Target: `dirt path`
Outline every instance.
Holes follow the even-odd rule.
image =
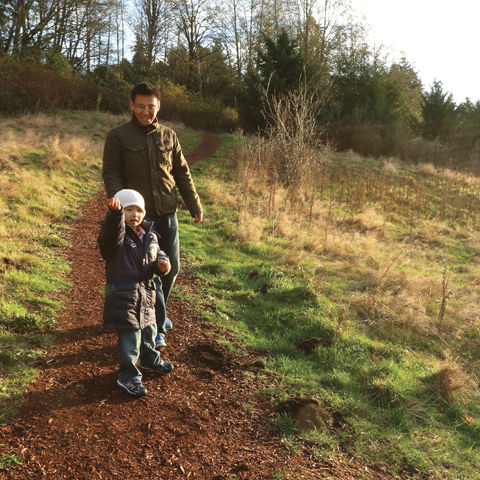
[[[18,416],[0,429],[1,453],[15,454],[24,457],[24,463],[13,471],[15,479],[83,480],[88,479],[156,480],[195,479],[217,480],[238,479],[264,480],[273,478],[312,479],[348,479],[365,478],[365,467],[338,463],[320,463],[306,450],[293,455],[273,434],[269,426],[272,413],[269,402],[253,393],[260,386],[252,384],[245,372],[259,370],[258,356],[237,357],[213,341],[215,327],[194,317],[186,301],[172,301],[168,309],[175,327],[167,336],[168,346],[162,349],[162,356],[177,367],[172,374],[162,378],[145,374],[144,383],[149,393],[145,398],[135,399],[116,388],[116,357],[115,334],[101,329],[101,315],[103,303],[104,265],[96,246],[98,223],[105,213],[105,197],[102,191],[85,205],[82,216],[73,223],[69,235],[72,246],[65,254],[72,263],[70,278],[72,286],[66,301],[66,309],[57,321],[62,332],[39,365],[41,372],[26,398]],[[211,155],[219,145],[218,137],[205,136],[201,144],[188,158],[197,160]],[[195,281],[184,274],[178,278],[178,283]],[[385,478],[377,474],[367,478]]]

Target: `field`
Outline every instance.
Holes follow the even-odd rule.
[[[182,213],[181,241],[196,288],[180,284],[173,294],[194,303],[197,313],[235,336],[224,343],[240,355],[251,347],[263,352],[265,369],[249,376],[263,384],[273,375],[276,380],[254,393],[270,400],[278,413],[272,420],[272,431],[282,436],[286,451],[299,451],[308,443],[319,459],[328,460],[342,454],[378,466],[401,478],[479,478],[480,415],[478,386],[479,342],[478,221],[479,181],[474,175],[429,164],[406,165],[394,159],[365,159],[348,152],[339,155],[322,148],[296,164],[278,164],[278,149],[266,140],[221,134],[222,148],[210,159],[191,167],[206,210],[204,226],[198,229]],[[69,286],[64,277],[69,268],[57,254],[68,245],[63,234],[86,200],[101,188],[100,159],[105,131],[122,118],[96,113],[65,112],[50,116],[43,115],[1,120],[0,177],[0,396],[3,420],[12,418],[16,402],[36,375],[35,360],[55,337],[55,315],[64,303]],[[186,151],[197,142],[198,133],[183,129],[180,136]],[[306,422],[298,414],[302,405],[314,407]],[[2,466],[12,466],[20,459],[9,455],[1,457]]]
[[[184,232],[183,242],[197,257],[199,274],[208,284],[202,296],[216,307],[207,317],[236,332],[239,341],[268,353],[266,366],[279,374],[282,382],[259,394],[269,395],[280,411],[274,422],[292,448],[300,448],[301,440],[316,443],[320,457],[332,457],[345,450],[358,458],[381,463],[404,479],[408,475],[432,478],[477,478],[480,431],[478,379],[479,352],[478,269],[480,241],[477,216],[480,180],[467,172],[455,171],[428,164],[408,165],[392,159],[365,159],[350,153],[334,154],[326,150],[318,152],[316,170],[311,168],[304,179],[291,164],[288,178],[297,178],[294,182],[284,181],[276,147],[263,139],[230,139],[230,151],[194,169],[202,179],[202,197],[208,199],[209,226],[198,239],[192,232]],[[295,410],[282,408],[294,399],[318,405],[319,413],[303,430]]]

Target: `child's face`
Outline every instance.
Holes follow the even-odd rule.
[[[145,215],[141,208],[137,206],[132,205],[124,208],[125,222],[127,224],[135,230],[142,221]]]

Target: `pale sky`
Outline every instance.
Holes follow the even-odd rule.
[[[358,18],[364,17],[365,21],[370,27],[370,44],[383,44],[392,51],[391,60],[398,60],[402,56],[401,51],[417,72],[425,89],[429,91],[434,79],[442,82],[443,90],[451,93],[455,102],[460,104],[467,97],[474,102],[480,100],[480,0],[350,0]]]

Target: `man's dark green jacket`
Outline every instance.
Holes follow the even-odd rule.
[[[120,190],[125,188],[137,190],[144,196],[147,215],[159,216],[176,212],[178,203],[177,194],[177,187],[192,217],[203,210],[191,176],[188,165],[183,154],[176,133],[171,129],[160,124],[156,120],[152,125],[142,126],[133,115],[131,120],[110,130],[107,135],[104,148],[102,173],[108,198],[112,197]]]

